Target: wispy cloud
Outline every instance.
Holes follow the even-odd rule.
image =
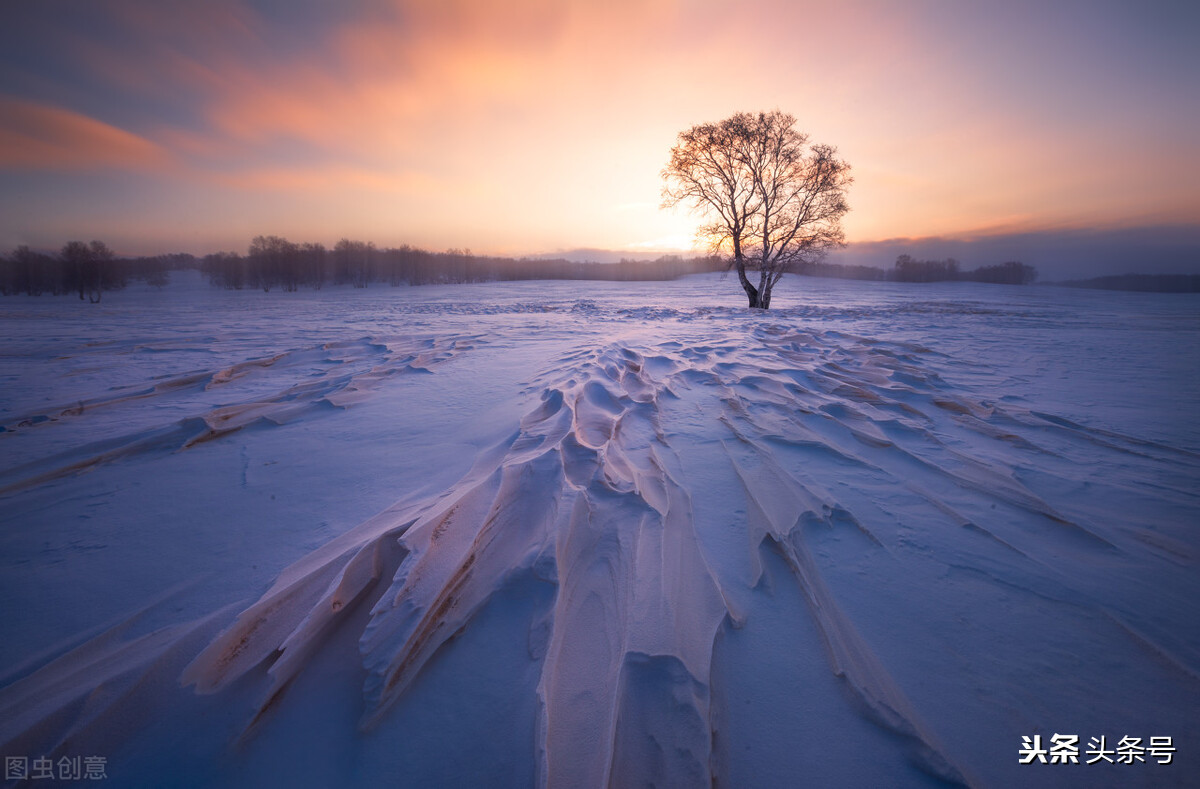
[[[303,192],[322,194],[341,194],[347,191],[410,195],[420,192],[427,194],[441,192],[443,184],[439,181],[421,173],[393,173],[381,172],[373,169],[316,165],[318,166],[238,169],[227,173],[210,172],[205,174],[213,183],[238,189],[254,191]]]
[[[381,216],[378,239],[475,248],[600,246],[630,249],[642,239],[690,239],[691,216],[658,209],[661,168],[679,130],[739,110],[778,108],[794,112],[815,141],[837,144],[856,172],[846,230],[852,239],[961,233],[973,228],[1110,224],[1135,215],[1176,222],[1200,216],[1200,153],[1194,133],[1200,113],[1177,98],[1191,88],[1181,76],[1197,59],[1172,38],[1170,63],[1147,46],[1116,63],[1099,43],[1104,35],[1149,22],[1101,11],[1080,22],[1091,35],[1073,34],[1071,15],[1056,6],[1035,15],[1021,8],[988,13],[965,4],[791,3],[772,0],[575,3],[523,0],[500,4],[475,0],[271,4],[245,0],[160,4],[105,0],[63,20],[36,3],[17,7],[19,27],[40,46],[22,46],[11,25],[0,39],[0,168],[28,173],[121,170],[158,177],[160,187],[190,194],[188,223],[218,223],[220,193],[263,194],[262,215],[283,191],[328,197],[288,206],[297,235],[317,224]],[[366,206],[367,195],[385,195],[387,212]]]
[[[163,167],[170,157],[160,146],[138,135],[71,110],[17,99],[0,97],[0,167],[25,170],[88,171],[107,169],[151,170]]]

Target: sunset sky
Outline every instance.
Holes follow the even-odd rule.
[[[902,237],[974,238],[1015,233],[1200,225],[1200,48],[1195,45],[1200,13],[1191,2],[796,2],[776,1],[574,2],[384,2],[128,2],[44,0],[0,3],[0,252],[22,243],[55,249],[68,239],[102,239],[124,254],[245,248],[257,233],[332,244],[342,237],[516,255],[585,247],[651,253],[690,246],[695,219],[659,208],[662,169],[679,130],[744,110],[783,109],[816,141],[836,145],[854,169],[846,236],[861,244]]]

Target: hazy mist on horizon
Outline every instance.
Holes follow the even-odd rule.
[[[331,244],[340,237],[513,256],[592,248],[638,259],[691,248],[695,218],[659,208],[662,169],[679,130],[745,110],[783,109],[817,142],[833,143],[854,168],[846,248],[831,260],[887,267],[897,254],[959,258],[968,268],[1016,258],[1037,266],[1045,278],[1137,271],[1200,271],[1200,106],[1192,99],[1200,61],[1192,40],[1200,12],[1179,2],[798,3],[779,0],[580,3],[525,0],[500,6],[483,2],[277,2],[254,0],[153,4],[108,0],[87,3],[53,1],[0,6],[0,252],[21,244],[53,249],[70,239],[103,239],[123,255],[243,249],[259,233]]]

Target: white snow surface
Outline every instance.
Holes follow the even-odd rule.
[[[1197,786],[1200,775],[1200,298],[961,283],[916,285],[785,278],[768,313],[746,311],[734,280],[706,274],[672,283],[536,282],[288,293],[212,291],[187,272],[162,291],[137,286],[92,305],[45,297],[0,298],[0,607],[0,753],[35,758],[103,754],[114,786],[434,786]],[[1089,737],[1173,737],[1174,764],[1083,764]],[[1080,765],[1018,765],[1022,736],[1079,735]]]

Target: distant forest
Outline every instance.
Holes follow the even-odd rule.
[[[436,253],[408,246],[378,249],[373,243],[341,239],[331,250],[319,243],[295,243],[278,236],[254,237],[246,253],[218,252],[200,258],[184,253],[134,258],[117,257],[105,243],[71,241],[54,255],[21,246],[0,260],[0,295],[77,295],[79,299],[99,303],[104,292],[121,289],[134,280],[157,286],[167,285],[170,270],[199,269],[213,286],[222,288],[295,291],[302,287],[319,289],[327,285],[350,285],[359,289],[382,283],[391,286],[551,279],[558,280],[665,281],[692,274],[728,270],[729,259],[716,255],[687,259],[672,255],[652,260],[624,259],[617,263],[575,262],[563,259],[515,258],[472,255],[468,249]],[[901,254],[890,269],[823,263],[804,264],[795,271],[800,275],[876,281],[917,282],[964,281],[1028,285],[1038,279],[1035,267],[1013,261],[964,271],[957,260],[919,260]],[[1200,292],[1200,276],[1150,275],[1127,275],[1051,284],[1079,287],[1166,292]]]
[[[563,260],[475,256],[465,249],[434,253],[408,246],[379,249],[373,243],[343,239],[330,249],[319,243],[295,243],[277,236],[254,237],[247,253],[219,252],[200,258],[185,253],[135,258],[119,258],[102,242],[68,242],[58,254],[47,254],[22,246],[0,260],[0,295],[76,295],[96,304],[104,292],[122,289],[130,282],[140,280],[156,286],[167,285],[170,270],[199,269],[214,286],[234,290],[250,289],[295,291],[302,287],[319,289],[327,285],[351,285],[359,289],[380,283],[394,286],[544,279],[642,281],[665,281],[696,273],[724,270],[726,263],[717,256],[688,259],[671,255],[648,261],[628,260],[607,264]]]
[[[796,272],[805,275],[850,279],[923,283],[961,281],[1024,285],[1033,283],[1038,275],[1035,267],[1014,261],[984,266],[968,271],[962,269],[959,262],[952,258],[941,260],[918,260],[908,255],[899,255],[891,269],[859,265],[851,266],[826,263],[805,264]]]
[[[71,241],[56,255],[35,251],[22,245],[6,257],[0,257],[0,294],[57,295],[78,294],[79,299],[98,304],[104,292],[122,289],[132,280],[142,280],[157,286],[167,285],[169,269],[185,265],[194,259],[189,255],[169,255],[130,259],[117,257],[107,245],[99,241],[85,242]]]
[[[624,260],[614,264],[582,263],[559,259],[521,259],[473,255],[470,251],[456,249],[435,253],[408,246],[379,249],[373,243],[343,239],[330,250],[318,243],[295,243],[277,236],[259,236],[253,239],[246,256],[235,252],[209,254],[198,265],[213,285],[230,289],[258,288],[267,291],[276,288],[293,292],[301,287],[320,288],[327,284],[366,287],[378,283],[396,286],[546,279],[636,281],[665,281],[691,274],[721,270],[726,264],[717,256],[689,259],[671,255],[650,261]]]
[[[810,264],[800,269],[798,274],[838,278],[884,281],[915,282],[971,281],[991,283],[1028,285],[1036,281],[1039,276],[1035,267],[1013,261],[1000,264],[983,266],[970,271],[962,270],[958,262],[952,258],[941,260],[917,260],[907,255],[899,255],[892,269],[886,270],[871,266],[822,263]],[[1042,284],[1078,288],[1161,293],[1200,293],[1200,275],[1124,274],[1079,280],[1048,282]]]
[[[1144,292],[1171,293],[1200,293],[1200,275],[1170,275],[1126,274],[1122,275],[1100,277],[1083,280],[1060,281],[1055,284],[1067,287]]]

